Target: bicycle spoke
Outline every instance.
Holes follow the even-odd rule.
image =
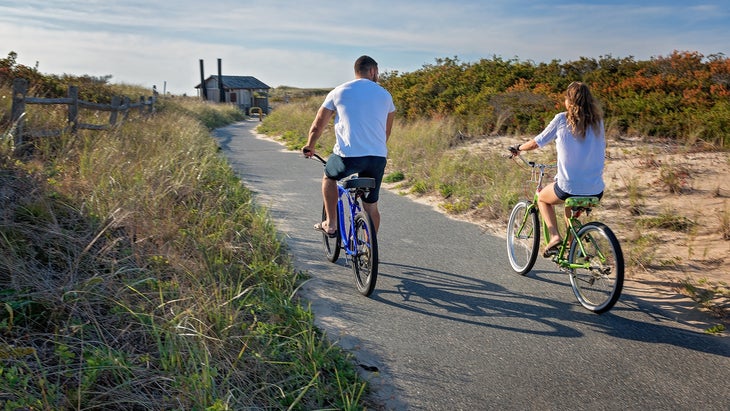
[[[512,211],[508,222],[507,243],[507,248],[509,260],[513,270],[522,275],[530,271],[534,265],[537,257],[539,245],[539,220],[535,209],[531,207],[531,203],[523,201],[515,205]]]
[[[352,267],[355,277],[357,288],[363,295],[368,296],[373,292],[376,283],[378,271],[378,262],[377,239],[371,220],[367,214],[363,212],[356,215],[354,222],[355,236],[353,243],[352,263]]]
[[[608,227],[601,223],[594,222],[584,225],[578,232],[576,238],[571,245],[569,256],[569,262],[572,269],[570,277],[574,293],[581,304],[586,308],[597,313],[608,311],[617,301],[621,293],[623,282],[623,256],[618,241]]]

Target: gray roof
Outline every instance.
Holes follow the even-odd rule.
[[[242,76],[222,75],[223,87],[227,89],[270,89],[271,87],[251,76]],[[204,82],[208,83],[212,80],[216,85],[218,80],[218,75],[211,75]],[[194,88],[201,88],[201,84],[199,84]]]

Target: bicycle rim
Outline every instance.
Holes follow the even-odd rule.
[[[339,257],[340,250],[341,246],[341,237],[338,228],[336,237],[332,238],[322,232],[323,246],[327,260],[331,262],[335,262]],[[322,212],[322,221],[326,220],[326,213],[323,205]],[[338,221],[338,219],[334,221]]]
[[[358,213],[355,218],[355,252],[352,256],[352,266],[358,291],[365,296],[369,296],[373,291],[376,285],[378,270],[378,247],[376,234],[370,217],[365,213]]]
[[[578,232],[577,236],[580,242],[573,240],[568,257],[571,264],[582,264],[586,267],[572,269],[570,273],[571,286],[580,304],[587,309],[599,314],[610,310],[618,300],[622,291],[624,276],[624,263],[622,251],[619,243],[613,232],[604,224],[596,222],[586,223]]]
[[[535,263],[539,249],[540,229],[538,217],[536,210],[529,201],[521,201],[514,206],[509,217],[507,231],[507,251],[510,264],[514,271],[521,275],[524,275],[531,270]]]

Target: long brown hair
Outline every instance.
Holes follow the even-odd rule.
[[[576,81],[570,84],[566,91],[566,97],[567,121],[572,133],[578,137],[585,138],[588,126],[592,128],[595,135],[600,135],[600,126],[603,115],[601,108],[597,100],[593,98],[588,86],[584,83]]]

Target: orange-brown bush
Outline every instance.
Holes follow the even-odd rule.
[[[436,59],[436,63],[410,73],[389,72],[381,75],[381,83],[392,93],[400,115],[408,120],[437,116],[454,118],[464,132],[475,134],[507,134],[536,133],[561,108],[564,90],[570,82],[580,80],[588,83],[602,104],[613,133],[624,135],[670,139],[677,143],[688,144],[704,143],[717,147],[728,147],[730,142],[730,59],[719,54],[706,57],[696,52],[674,52],[670,56],[656,57],[646,61],[637,61],[632,58],[615,58],[610,55],[563,63],[556,59],[548,63],[521,62],[515,59],[505,60],[495,57],[471,63],[460,62],[457,57]]]

